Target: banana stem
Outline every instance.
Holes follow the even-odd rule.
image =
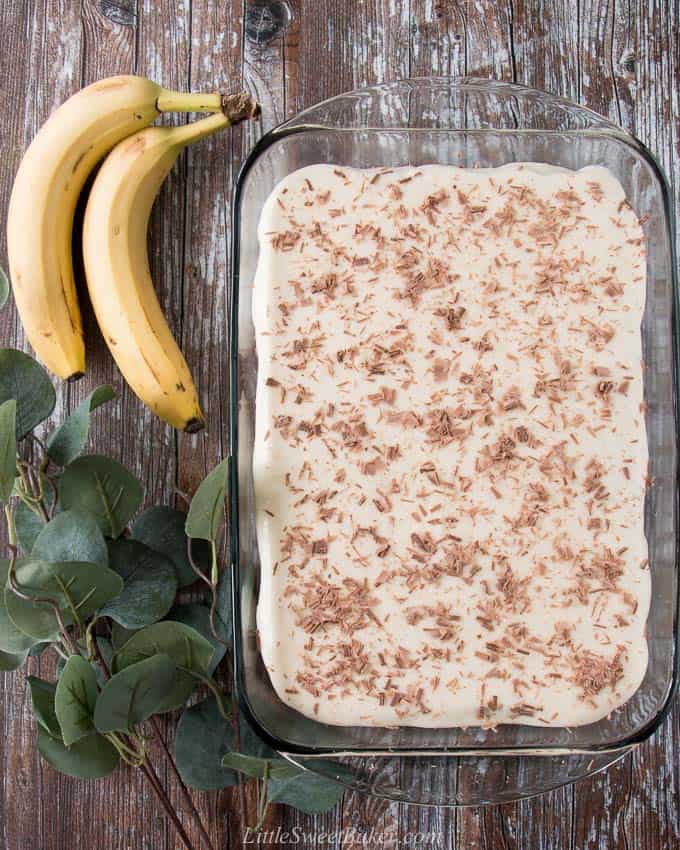
[[[228,116],[220,112],[194,122],[170,128],[169,133],[173,144],[183,147],[214,133],[231,125],[232,121]]]
[[[222,111],[222,97],[220,93],[189,93],[167,90],[163,90],[156,100],[157,109],[161,112],[211,112],[216,113]]]
[[[217,94],[204,97],[205,101],[209,101],[209,106],[204,107],[203,111],[210,111],[216,113],[208,117],[197,121],[172,128],[170,132],[175,143],[184,146],[227,127],[241,122],[245,120],[258,118],[260,112],[260,108],[256,101],[246,92],[239,92],[234,94],[224,95]],[[164,111],[170,103],[170,109],[176,111],[182,111],[180,104],[187,103],[189,98],[203,97],[198,95],[169,92],[170,98],[166,100],[161,96],[158,100],[158,109]],[[198,107],[184,109],[183,111],[202,111]]]

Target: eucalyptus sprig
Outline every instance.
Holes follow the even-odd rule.
[[[96,779],[111,774],[121,763],[144,773],[187,848],[193,846],[159,779],[152,758],[151,740],[158,740],[206,846],[213,846],[185,786],[208,792],[251,780],[258,783],[258,826],[271,802],[280,802],[311,813],[329,810],[342,796],[343,785],[285,761],[258,738],[237,710],[229,675],[218,677],[222,665],[229,667],[232,630],[229,573],[219,561],[225,520],[226,459],[210,472],[190,501],[188,515],[167,506],[151,506],[140,512],[145,495],[138,479],[114,458],[85,453],[91,413],[115,397],[112,387],[99,387],[83,400],[60,426],[44,435],[44,423],[53,412],[56,395],[47,374],[31,357],[13,349],[1,349],[0,354],[0,496],[7,532],[7,558],[0,561],[0,670],[11,671],[21,667],[31,655],[53,652],[57,658],[55,682],[28,676],[42,759],[58,771],[82,779]],[[157,715],[181,711],[173,756],[160,735]],[[346,778],[341,765],[319,765],[340,780]],[[181,596],[192,585],[190,602]]]

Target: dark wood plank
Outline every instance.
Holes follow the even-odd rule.
[[[182,492],[192,492],[206,472],[226,455],[229,387],[228,360],[226,353],[226,330],[228,318],[228,279],[231,245],[231,196],[236,166],[242,154],[242,128],[236,128],[204,141],[187,151],[182,301],[181,346],[194,375],[207,419],[206,433],[192,437],[179,435],[177,485]],[[243,86],[242,58],[243,6],[239,1],[226,5],[215,1],[192,6],[190,68],[187,86],[192,90],[236,91]],[[246,796],[239,790],[229,790],[216,794],[194,794],[198,809],[218,848],[241,847],[244,824],[255,819],[254,799],[248,809]]]
[[[668,173],[677,175],[680,150],[674,128],[671,94],[678,89],[677,60],[673,68],[672,49],[677,59],[677,3],[615,3],[611,0],[594,1],[582,5],[579,20],[580,92],[582,102],[639,136],[661,159]],[[607,844],[613,848],[645,847],[655,850],[673,846],[668,840],[673,833],[677,836],[679,818],[676,769],[665,789],[659,778],[670,771],[664,768],[675,752],[671,731],[678,719],[670,721],[637,753],[606,772],[574,786],[574,806],[579,815],[574,825],[573,846],[578,849]],[[657,789],[663,789],[653,808],[649,806],[649,794],[657,795]]]
[[[5,48],[0,55],[2,136],[6,167],[0,175],[0,212],[4,220],[13,175],[24,147],[51,109],[82,84],[109,74],[137,70],[176,88],[228,88],[243,81],[261,99],[266,113],[260,125],[204,142],[185,157],[164,188],[153,221],[151,239],[154,276],[163,306],[196,376],[210,425],[207,435],[179,438],[148,414],[120,380],[90,316],[87,323],[90,370],[82,385],[59,397],[61,411],[97,383],[114,381],[122,391],[113,415],[98,417],[92,438],[97,450],[116,455],[140,474],[153,500],[172,500],[174,488],[189,491],[226,449],[220,422],[226,421],[228,381],[224,345],[230,194],[236,166],[253,141],[267,128],[314,102],[353,87],[407,75],[459,73],[513,79],[584,102],[631,130],[650,146],[676,181],[680,159],[680,51],[678,5],[672,0],[515,0],[500,4],[486,0],[363,0],[291,0],[292,20],[274,16],[274,30],[266,16],[276,0],[225,3],[215,0],[146,2],[87,0],[16,0],[0,5],[0,24]],[[407,833],[431,832],[443,847],[600,850],[619,847],[664,850],[680,845],[679,775],[680,723],[678,708],[658,733],[624,761],[603,774],[535,800],[495,807],[459,811],[418,809],[348,794],[336,811],[315,819],[279,806],[271,808],[266,828],[299,829],[311,837],[293,846],[313,848],[346,846],[338,836],[329,846],[318,835],[347,827],[378,834],[372,847],[404,847]],[[126,769],[107,781],[86,785],[60,777],[38,764],[23,677],[3,676],[0,699],[3,722],[0,839],[2,847],[62,850],[77,843],[110,848],[149,847],[159,850],[179,846],[140,776]],[[219,847],[242,847],[244,828],[254,817],[254,795],[248,792],[242,812],[238,793],[194,795]],[[12,307],[0,313],[1,344],[25,345]],[[169,782],[179,809],[186,815],[175,786]]]
[[[26,850],[42,835],[42,825],[37,804],[41,790],[41,772],[35,756],[34,740],[35,734],[30,715],[23,675],[0,674],[0,716],[2,720],[2,733],[0,741],[0,798],[0,842],[3,846]],[[29,71],[37,59],[31,48],[33,36],[39,34],[40,22],[32,14],[27,0],[11,9],[7,3],[0,6],[0,30],[4,33],[7,45],[13,48],[0,51],[0,74],[5,83],[0,94],[0,107],[4,116],[0,130],[0,138],[7,157],[5,170],[14,174],[24,150],[27,118],[33,110],[32,99],[27,90]],[[3,345],[15,345],[17,341],[17,319],[13,307],[9,304],[0,314],[0,339]],[[0,178],[0,217],[5,222],[11,187],[8,178]],[[1,265],[8,268],[4,238],[0,247]],[[11,73],[15,67],[25,69],[24,73]]]
[[[680,196],[678,192],[680,172],[680,46],[679,38],[680,14],[677,3],[659,0],[620,0],[616,8],[612,56],[622,125],[644,141],[658,157],[672,183],[676,220],[680,212]],[[676,698],[674,710],[659,731],[636,751],[631,760],[631,781],[622,824],[630,846],[664,850],[680,846],[680,775],[678,763],[680,748],[680,707]]]
[[[514,57],[517,82],[558,94],[578,102],[580,97],[580,74],[581,56],[577,46],[581,11],[580,4],[566,0],[535,0],[515,0],[512,5],[513,42],[511,52]]]
[[[466,2],[439,3],[434,5],[426,0],[411,0],[411,7],[410,72],[412,76],[430,76],[464,75],[475,73],[467,65],[467,53],[470,46],[467,29],[469,19]]]
[[[5,114],[13,115],[7,128],[12,135],[8,146],[14,171],[27,144],[55,107],[80,87],[81,27],[79,8],[60,0],[50,0],[40,4],[27,3],[20,7],[20,17],[4,7],[10,14],[1,29],[12,37],[13,47],[3,51],[7,62],[2,79],[15,80],[15,98]],[[29,846],[33,840],[45,841],[48,834],[54,833],[58,839],[63,837],[62,827],[55,818],[56,808],[51,801],[70,796],[62,778],[37,761],[35,745],[35,730],[30,711],[30,700],[23,676],[7,678],[10,687],[3,692],[7,703],[3,708],[6,727],[5,767],[2,782],[12,817],[4,819],[3,825],[8,841],[19,847]],[[3,318],[3,343],[22,348],[26,347],[14,309],[10,304]],[[58,391],[55,417],[59,417],[65,408],[68,395],[62,386]],[[4,178],[2,198],[4,223],[11,184]],[[29,666],[33,674],[44,674],[45,664],[32,659]],[[18,784],[11,781],[15,770],[20,778]],[[16,73],[17,68],[25,69],[25,76]],[[51,25],[56,20],[61,20],[60,28]]]

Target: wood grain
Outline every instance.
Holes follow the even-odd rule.
[[[303,108],[346,89],[410,75],[459,74],[514,80],[579,100],[631,130],[657,154],[676,189],[680,175],[680,17],[676,0],[288,0],[8,0],[0,5],[0,30],[5,38],[0,56],[0,133],[5,163],[0,179],[0,218],[4,221],[14,172],[29,140],[53,108],[82,85],[108,74],[134,72],[150,75],[168,86],[197,90],[247,87],[262,101],[263,117],[258,125],[204,142],[186,154],[164,187],[153,217],[151,240],[153,274],[164,309],[195,374],[211,427],[200,437],[177,436],[145,411],[119,378],[87,309],[89,373],[82,386],[60,393],[58,414],[100,382],[113,382],[121,394],[111,415],[97,417],[92,448],[119,457],[143,479],[149,500],[173,501],[177,491],[191,491],[209,466],[224,454],[228,391],[226,332],[231,192],[236,170],[247,150],[263,132]],[[373,848],[406,848],[409,833],[431,832],[435,848],[534,850],[671,850],[680,846],[680,714],[677,707],[658,733],[608,772],[530,801],[478,809],[422,809],[348,793],[333,813],[313,818],[282,807],[272,807],[265,828],[302,829],[309,839],[277,843],[278,847],[343,848],[350,846],[338,836],[323,842],[318,835],[352,827],[364,836],[374,829]],[[94,848],[167,850],[180,846],[140,776],[123,769],[109,780],[85,785],[59,776],[38,762],[23,676],[1,674],[0,709],[1,718],[0,845],[4,850]],[[245,824],[254,820],[254,793],[227,792],[194,795],[218,848],[242,847]],[[14,310],[11,306],[0,314],[1,344],[26,347]],[[164,767],[160,775],[185,816],[174,785]],[[49,666],[33,661],[30,668],[48,675]],[[458,781],[465,782],[467,767],[459,770]]]

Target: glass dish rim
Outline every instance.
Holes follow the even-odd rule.
[[[249,151],[237,174],[232,201],[231,256],[229,290],[231,312],[228,321],[229,345],[229,423],[228,486],[234,665],[234,682],[240,709],[257,734],[269,745],[279,752],[308,757],[328,756],[368,757],[372,755],[409,755],[461,757],[505,756],[509,757],[614,752],[638,745],[651,736],[661,725],[669,714],[680,683],[680,580],[676,582],[673,616],[673,660],[670,680],[662,705],[648,722],[623,739],[578,748],[567,744],[549,746],[506,745],[496,748],[450,747],[420,747],[415,749],[317,746],[293,743],[275,735],[263,726],[251,705],[245,685],[242,638],[239,527],[238,438],[239,378],[238,366],[241,202],[246,180],[253,166],[270,147],[292,136],[323,130],[339,134],[360,130],[366,132],[501,134],[522,135],[605,135],[630,148],[649,166],[659,186],[670,249],[671,323],[673,411],[676,436],[680,423],[680,401],[678,381],[680,345],[679,332],[680,304],[675,237],[676,228],[668,179],[654,154],[637,138],[588,108],[545,91],[514,83],[473,77],[412,77],[347,91],[319,102],[298,113],[264,134]],[[383,127],[378,126],[340,127],[302,120],[309,114],[337,100],[393,89],[409,84],[447,86],[452,89],[497,91],[542,97],[572,112],[584,113],[593,125],[559,130],[486,128],[478,129]],[[677,512],[680,504],[680,463],[676,463],[674,496]],[[680,534],[675,535],[675,571],[680,574]]]

